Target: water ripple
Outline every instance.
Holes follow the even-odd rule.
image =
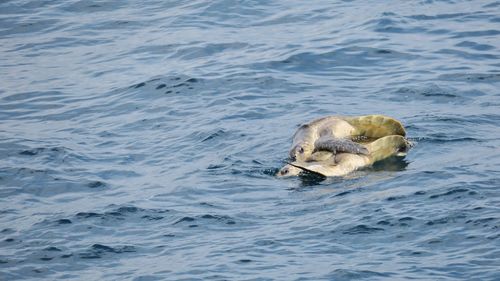
[[[143,4],[130,1],[50,1],[30,0],[0,2],[0,137],[0,280],[49,280],[70,279],[93,280],[360,280],[409,279],[432,280],[498,280],[499,209],[498,204],[500,120],[498,21],[499,1],[424,1],[388,3],[355,1],[317,2],[291,1],[151,1]],[[343,178],[327,178],[308,175],[280,180],[274,175],[285,163],[293,132],[303,123],[323,115],[358,115],[375,113],[393,116],[403,122],[414,145],[406,157],[389,159]]]

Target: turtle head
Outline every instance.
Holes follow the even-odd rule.
[[[313,150],[313,148],[309,143],[305,142],[301,142],[293,146],[289,153],[290,159],[293,161],[305,161],[312,154]]]
[[[276,175],[276,176],[280,177],[284,177],[295,176],[299,175],[302,171],[301,169],[293,166],[289,164],[286,165],[280,169]]]
[[[405,138],[399,143],[398,144],[396,148],[397,150],[396,156],[406,156],[407,152],[414,146],[414,143]]]

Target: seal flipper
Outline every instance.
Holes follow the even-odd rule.
[[[367,148],[362,145],[351,140],[338,138],[319,138],[315,143],[315,151],[319,151],[324,150],[329,151],[335,154],[343,152],[348,153],[368,155],[369,153]]]

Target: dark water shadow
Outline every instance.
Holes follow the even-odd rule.
[[[327,177],[317,173],[307,171],[303,171],[299,176],[300,184],[300,188],[317,186],[323,182],[327,179]]]
[[[402,171],[406,170],[406,167],[411,163],[408,161],[403,157],[391,157],[389,158],[375,162],[372,166],[367,169],[369,170],[378,172],[379,171]]]

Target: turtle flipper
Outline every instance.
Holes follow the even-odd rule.
[[[319,138],[315,143],[315,151],[319,151],[324,150],[332,152],[333,154],[340,153],[348,153],[368,155],[369,153],[368,149],[362,145],[351,140],[338,138]]]

